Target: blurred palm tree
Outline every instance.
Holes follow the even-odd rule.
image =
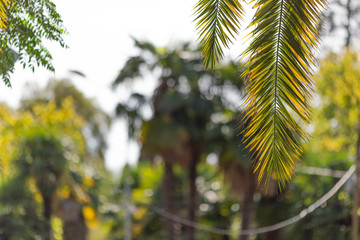
[[[41,194],[43,207],[43,217],[45,222],[44,239],[48,240],[52,239],[51,220],[53,212],[53,201],[55,193],[60,183],[60,179],[66,171],[67,161],[65,157],[65,151],[59,139],[54,136],[48,135],[36,135],[26,139],[21,146],[22,152],[16,160],[15,159],[18,168],[19,174],[25,178],[30,179],[34,179],[37,188]]]
[[[218,131],[214,133],[211,129],[219,130],[218,126],[224,121],[229,121],[233,116],[233,112],[237,108],[236,101],[232,97],[240,94],[243,84],[241,80],[237,81],[237,69],[234,63],[220,67],[213,73],[203,70],[199,49],[192,49],[188,44],[184,44],[174,49],[157,49],[149,43],[135,41],[136,46],[141,50],[141,54],[129,59],[114,82],[114,88],[128,80],[133,80],[145,75],[144,68],[154,72],[161,70],[157,86],[150,101],[145,95],[133,93],[126,104],[119,103],[116,110],[119,115],[127,118],[129,127],[129,135],[135,137],[142,144],[141,157],[152,159],[157,155],[163,157],[165,168],[163,183],[166,208],[169,212],[174,213],[174,181],[173,164],[179,164],[188,170],[189,191],[188,196],[188,219],[195,222],[196,218],[198,195],[196,188],[197,168],[198,163],[210,153],[220,149],[230,154],[234,154],[242,138],[234,138],[232,144],[233,148],[227,145],[229,141],[225,140],[224,131]],[[143,111],[147,102],[151,102],[153,114],[149,119],[145,118]],[[241,154],[239,158],[248,160],[246,172],[250,180],[253,179],[250,161]],[[172,222],[167,220],[168,239],[174,239]],[[195,230],[189,226],[186,231],[188,239],[195,239]],[[256,185],[252,184],[251,190],[247,195],[246,199],[251,199]],[[236,135],[235,127],[223,126],[228,128],[231,133]],[[242,145],[241,151],[248,153]],[[221,138],[221,143],[215,141]]]
[[[133,57],[128,60],[113,85],[115,87],[127,80],[142,76],[141,67],[146,66],[150,71],[161,70],[161,74],[158,81],[158,85],[151,100],[147,101],[144,95],[137,93],[132,94],[127,104],[118,104],[116,111],[118,115],[127,116],[129,128],[129,135],[134,136],[139,131],[138,139],[142,146],[142,158],[152,158],[157,155],[161,156],[164,162],[165,170],[163,182],[163,187],[166,209],[171,213],[175,213],[174,198],[175,177],[172,164],[177,163],[189,169],[188,219],[195,222],[196,203],[197,195],[195,182],[197,177],[196,168],[202,153],[201,146],[202,132],[210,115],[207,110],[212,108],[212,103],[199,97],[199,88],[194,95],[194,87],[198,88],[196,83],[201,75],[207,74],[202,69],[199,54],[190,50],[189,44],[184,44],[174,50],[164,49],[157,49],[149,43],[135,40],[135,44],[141,51],[140,56]],[[147,102],[151,102],[153,110],[153,116],[147,121],[143,115],[142,108]],[[171,220],[165,223],[168,239],[174,239],[174,224]],[[189,228],[187,232],[191,236],[195,235],[193,229]],[[150,59],[145,59],[146,54],[151,55]],[[181,92],[180,88],[183,88],[185,92]]]
[[[44,228],[44,222],[37,212],[37,203],[33,194],[26,184],[26,178],[18,174],[0,183],[0,225],[1,226],[0,233],[0,239],[6,240],[19,239],[37,240],[43,234]]]

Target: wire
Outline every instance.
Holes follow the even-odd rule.
[[[247,229],[242,231],[236,235],[255,235],[273,231],[283,228],[299,221],[304,218],[330,199],[345,183],[351,176],[355,170],[355,165],[353,165],[341,178],[328,192],[315,202],[303,210],[298,214],[290,218],[269,226],[253,229]],[[152,211],[158,214],[175,222],[201,230],[221,235],[235,235],[232,231],[224,229],[215,228],[194,222],[188,220],[168,212],[163,209],[153,206],[149,206]]]
[[[323,176],[329,176],[335,178],[341,178],[346,172],[347,171],[335,170],[334,170],[326,168],[310,167],[306,167],[300,167],[296,172],[304,174],[314,175]]]

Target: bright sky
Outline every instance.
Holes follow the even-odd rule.
[[[53,63],[56,70],[55,74],[39,68],[33,73],[17,64],[15,72],[11,78],[12,88],[0,87],[0,101],[6,101],[11,107],[17,107],[21,96],[26,92],[23,85],[27,82],[35,82],[44,87],[50,78],[60,79],[69,77],[79,89],[84,92],[86,96],[95,98],[106,112],[113,115],[117,102],[127,96],[126,92],[113,92],[109,87],[128,57],[136,53],[130,36],[143,40],[148,40],[158,46],[175,45],[177,41],[186,40],[196,42],[195,26],[192,20],[192,8],[197,0],[104,0],[100,1],[88,0],[53,0],[60,14],[69,33],[65,40],[71,49],[63,49],[55,44],[48,45],[54,59]],[[116,173],[126,161],[135,162],[137,157],[137,149],[135,144],[130,145],[131,150],[127,149],[127,130],[125,124],[117,121],[108,137],[109,149],[106,155],[106,166]],[[242,44],[240,39],[232,48],[232,52],[226,51],[229,56],[235,57],[239,55]],[[69,68],[83,72],[87,77],[86,79],[69,74]],[[153,86],[145,84],[146,89],[140,89],[144,92],[152,90]]]
[[[56,70],[55,74],[39,68],[34,72],[24,69],[17,63],[15,73],[11,76],[12,88],[0,87],[0,101],[6,101],[11,107],[17,107],[21,96],[26,91],[23,85],[27,82],[35,82],[44,87],[50,78],[60,79],[68,77],[73,80],[75,85],[89,97],[95,98],[106,112],[113,115],[116,104],[119,99],[123,99],[126,94],[119,91],[113,92],[109,87],[128,57],[136,53],[130,36],[149,41],[161,46],[170,44],[174,45],[179,40],[195,41],[194,25],[191,21],[192,7],[197,0],[139,0],[135,1],[127,0],[104,0],[100,1],[86,0],[54,0],[58,11],[61,15],[69,34],[65,39],[70,48],[66,50],[54,44],[48,45],[54,59],[53,63]],[[106,155],[106,166],[113,171],[118,171],[128,158],[133,163],[137,157],[137,149],[134,144],[130,144],[131,150],[126,149],[127,130],[125,124],[117,121],[108,137],[109,149]],[[85,79],[69,74],[68,69],[76,69],[86,74],[87,78]],[[141,89],[144,91],[152,89]]]

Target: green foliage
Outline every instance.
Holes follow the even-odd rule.
[[[41,239],[41,233],[43,232],[44,222],[39,216],[36,210],[37,204],[32,193],[25,184],[25,179],[21,176],[15,176],[0,184],[0,225],[2,226],[0,230],[0,239],[12,239],[16,240],[21,239],[27,239],[32,240]]]
[[[223,108],[235,108],[235,103],[221,94],[230,89],[235,92],[239,93],[242,86],[241,80],[235,83],[237,68],[235,64],[231,63],[214,69],[214,74],[207,71],[203,70],[201,66],[202,62],[199,49],[193,49],[188,43],[182,44],[173,49],[159,48],[155,48],[151,43],[138,41],[134,39],[135,44],[141,52],[138,56],[131,57],[126,63],[113,83],[113,87],[124,86],[126,82],[132,82],[143,77],[147,70],[154,71],[161,68],[161,75],[157,81],[158,86],[154,93],[151,104],[155,116],[163,119],[161,121],[172,122],[170,121],[181,122],[182,126],[191,131],[191,135],[195,137],[199,135],[198,131],[201,131],[210,120],[210,116],[216,112],[222,113]],[[141,129],[141,124],[147,120],[144,114],[144,109],[151,100],[141,94],[134,92],[126,103],[119,103],[116,109],[117,116],[127,118],[129,129],[129,136],[141,136],[134,134]]]
[[[46,211],[44,202],[52,203],[53,199],[64,180],[64,176],[69,173],[68,168],[78,160],[76,155],[80,155],[83,150],[83,139],[80,130],[83,121],[73,110],[72,100],[69,98],[64,100],[59,109],[55,109],[55,102],[34,105],[32,111],[12,111],[4,105],[1,108],[1,116],[0,127],[3,133],[0,137],[1,147],[1,153],[3,165],[0,186],[1,210],[0,221],[6,221],[7,229],[1,233],[5,239],[47,239],[49,222],[52,210],[50,206]]]
[[[333,240],[342,239],[349,239],[351,234],[351,211],[353,204],[353,195],[349,190],[349,186],[345,185],[345,188],[341,189],[336,195],[320,208],[300,222],[290,226],[282,231],[284,239],[290,238],[297,240],[303,239],[305,236],[311,239],[322,239],[324,238]],[[294,180],[294,184],[290,185],[286,198],[281,202],[280,206],[283,211],[285,207],[287,212],[294,216],[304,208],[318,199],[336,183],[338,179],[330,177],[323,177],[308,175],[299,174]],[[327,162],[326,166],[332,169],[344,170],[348,169],[349,165],[346,158],[334,158],[332,153],[327,157],[320,154],[310,157],[306,153],[305,161],[309,162],[316,167],[319,157]],[[273,218],[273,216],[269,216],[269,220]],[[261,218],[264,218],[260,212]]]
[[[4,163],[2,169],[0,187],[0,195],[5,196],[5,200],[0,202],[0,209],[5,210],[0,213],[0,220],[8,219],[7,224],[16,223],[17,232],[30,235],[30,238],[24,237],[22,239],[40,239],[47,232],[43,227],[50,224],[41,222],[45,219],[40,214],[43,208],[40,204],[47,198],[55,204],[59,199],[68,197],[69,192],[73,192],[79,201],[88,205],[84,215],[90,226],[97,225],[97,220],[94,212],[100,205],[99,200],[101,169],[86,163],[82,160],[86,152],[86,140],[83,135],[82,130],[85,123],[81,116],[76,113],[72,98],[67,96],[57,107],[55,101],[34,103],[25,110],[13,111],[2,104],[0,111],[0,128],[2,133],[0,137],[1,150],[0,155]],[[42,230],[32,230],[33,226]],[[12,239],[21,239],[14,235]],[[17,189],[14,188],[14,184],[18,184]],[[24,208],[29,205],[29,210]],[[29,194],[24,196],[25,192]],[[54,206],[54,210],[58,208]]]
[[[359,134],[360,122],[360,82],[359,78],[360,72],[360,60],[358,54],[347,49],[344,53],[340,54],[331,53],[320,62],[320,68],[317,79],[317,89],[320,95],[320,104],[315,110],[314,127],[315,125],[313,147],[315,151],[334,151],[332,152],[347,151],[353,155],[356,153],[356,142]],[[321,139],[320,142],[315,140]]]
[[[17,158],[15,163],[20,174],[25,178],[31,177],[35,179],[38,190],[44,195],[46,194],[52,196],[55,192],[59,184],[59,180],[64,173],[67,166],[67,160],[65,157],[65,151],[59,140],[54,136],[48,135],[44,135],[40,133],[27,138],[20,146],[21,152],[20,156]]]
[[[164,231],[162,231],[163,225],[169,220],[162,217],[155,212],[152,207],[163,208],[165,201],[161,188],[162,179],[164,173],[162,164],[158,162],[151,165],[147,162],[141,162],[134,166],[126,166],[123,170],[119,185],[116,189],[124,190],[124,184],[126,171],[130,172],[130,181],[132,192],[131,199],[133,204],[130,208],[132,212],[133,234],[133,239],[142,239],[153,240],[166,238]],[[232,205],[237,205],[237,199],[229,196],[229,187],[222,182],[223,176],[219,175],[215,166],[203,163],[199,167],[198,187],[200,196],[199,201],[202,206],[199,212],[199,223],[209,226],[227,229],[238,213],[236,209],[231,209]],[[124,199],[124,195],[120,194],[114,194],[112,207],[107,206],[105,214],[110,221],[110,234],[108,239],[122,239],[123,233],[123,225],[124,217],[127,205],[118,205],[118,202]],[[178,210],[176,214],[182,218],[186,214],[185,207],[186,199],[184,195],[188,187],[183,183],[183,179],[186,178],[186,170],[180,167],[175,167],[176,184],[175,195],[175,205]],[[211,239],[218,240],[223,239],[223,236],[201,231],[198,235],[198,239]],[[181,233],[183,226],[179,226],[177,237],[181,239]]]
[[[84,120],[82,131],[85,137],[92,140],[87,141],[86,158],[103,163],[105,151],[107,147],[106,138],[111,122],[110,116],[107,114],[100,108],[95,100],[87,98],[83,93],[72,84],[70,80],[64,79],[62,80],[50,80],[48,84],[44,89],[40,89],[36,86],[28,86],[28,89],[31,89],[21,101],[21,108],[24,110],[31,110],[33,106],[42,103],[46,103],[50,101],[54,101],[57,108],[61,108],[62,103],[66,98],[71,97],[73,100],[74,111]]]
[[[195,203],[193,209],[187,209],[187,212],[181,210],[176,206],[182,206],[183,201],[193,201],[191,197],[200,193],[195,192],[187,198],[178,195],[178,188],[189,194],[191,187],[195,185],[195,180],[186,175],[191,169],[200,170],[196,167],[211,153],[217,154],[223,168],[242,169],[235,174],[247,174],[250,169],[250,155],[241,142],[241,136],[237,136],[236,121],[236,102],[230,96],[240,94],[243,82],[239,80],[235,82],[238,76],[236,64],[232,63],[215,68],[213,73],[203,70],[200,49],[193,49],[187,44],[180,45],[173,49],[162,48],[158,49],[148,43],[135,41],[136,46],[140,48],[140,55],[129,59],[114,82],[114,86],[123,86],[143,77],[147,73],[146,70],[155,71],[161,70],[160,77],[156,76],[157,86],[151,98],[135,93],[131,94],[128,102],[120,103],[117,108],[118,116],[127,118],[129,126],[129,136],[134,137],[141,145],[141,153],[140,160],[148,160],[157,163],[159,158],[165,164],[162,189],[158,194],[162,196],[163,200],[155,200],[162,206],[170,206],[169,201],[174,206],[172,211],[178,215],[184,215],[190,212],[199,212],[198,203]],[[205,224],[226,228],[233,214],[225,207],[233,204],[223,199],[215,199],[204,195],[201,215],[205,217],[199,220]],[[158,216],[149,215],[145,218],[139,240],[152,233],[149,239],[164,238],[158,224],[152,224],[148,221],[158,222]],[[205,174],[209,178],[215,178],[216,168],[209,165],[209,169],[201,170],[201,179]],[[150,102],[153,112],[150,118],[145,116],[143,109]],[[199,194],[214,196],[215,192],[208,186],[204,186],[204,191]],[[175,181],[172,177],[171,169],[177,169],[180,166],[187,171],[180,174],[175,170]],[[243,182],[235,184],[239,193],[243,190]],[[222,219],[220,223],[210,223],[209,219]],[[186,184],[181,184],[179,179],[187,177]],[[209,233],[198,233],[207,238]],[[135,63],[132,59],[143,59]],[[164,220],[164,227],[169,223]],[[218,239],[219,235],[212,238]],[[204,210],[207,206],[210,210]],[[181,229],[179,233],[185,231]]]
[[[215,65],[224,55],[221,44],[228,48],[232,38],[238,33],[240,26],[240,21],[244,13],[244,9],[238,0],[201,0],[194,6],[197,24],[197,29],[199,33],[199,43],[202,49],[202,54],[204,61],[205,68],[209,68],[213,69]]]
[[[132,214],[133,232],[133,239],[156,239],[156,237],[163,236],[163,234],[160,230],[160,220],[159,216],[154,215],[147,206],[153,203],[158,203],[162,197],[159,191],[162,174],[163,173],[162,168],[159,164],[153,164],[151,165],[147,162],[142,162],[134,166],[127,165],[123,168],[121,176],[118,183],[112,187],[116,188],[110,192],[114,193],[109,195],[109,200],[103,209],[103,214],[109,222],[109,235],[107,239],[119,240],[123,238],[124,234],[123,230],[126,211],[130,210]],[[132,189],[130,198],[133,204],[129,205],[126,202],[126,196],[124,195],[125,181],[126,176],[131,189]]]
[[[231,188],[228,184],[228,182],[224,182],[224,176],[218,172],[218,170],[216,166],[204,163],[199,165],[198,191],[200,196],[199,213],[199,223],[208,226],[221,229],[230,229],[232,223],[239,213],[237,208],[238,204],[238,200],[236,196],[232,194]],[[219,240],[225,238],[222,235],[199,231],[198,235],[199,239],[210,239]]]
[[[1,51],[0,60],[0,75],[7,86],[11,86],[10,79],[10,75],[14,70],[15,57],[16,55],[24,68],[29,67],[34,71],[36,66],[42,66],[51,71],[55,71],[53,65],[51,64],[52,56],[48,49],[44,46],[44,40],[50,40],[58,43],[63,47],[67,47],[63,39],[65,32],[60,15],[57,13],[55,4],[49,0],[15,0],[6,6],[6,17],[7,21],[6,28],[0,30],[0,47]]]
[[[74,194],[79,202],[86,205],[84,209],[84,217],[89,227],[96,228],[99,224],[97,212],[106,202],[106,198],[101,194],[109,190],[103,180],[104,176],[110,182],[111,177],[106,174],[100,152],[105,151],[105,138],[104,134],[109,126],[109,117],[96,104],[93,100],[87,98],[68,81],[51,81],[46,89],[37,89],[30,93],[35,95],[30,97],[24,97],[18,110],[11,109],[4,104],[0,104],[0,160],[1,164],[0,183],[0,222],[7,226],[5,230],[0,229],[0,238],[13,240],[28,239],[44,239],[48,230],[50,220],[42,216],[44,200],[46,197],[48,202],[52,202],[54,214],[59,214],[57,204],[61,203],[63,198],[67,198],[70,192]],[[57,240],[61,234],[61,220],[54,216],[51,220],[54,236]],[[95,146],[88,144],[89,138],[94,138],[99,144]],[[91,137],[86,134],[90,134],[83,129],[91,129]]]
[[[4,105],[1,105],[0,110],[0,129],[2,133],[0,140],[0,160],[2,164],[2,174],[7,175],[11,173],[11,166],[10,168],[11,159],[16,157],[19,153],[19,144],[28,138],[36,135],[57,136],[63,141],[69,145],[69,147],[77,150],[79,154],[84,154],[85,140],[80,130],[83,125],[83,120],[80,116],[76,114],[73,108],[73,101],[71,98],[67,98],[61,103],[61,108],[57,109],[54,101],[44,104],[40,104],[34,105],[31,111],[13,111]]]

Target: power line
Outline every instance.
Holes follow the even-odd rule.
[[[249,235],[253,234],[255,235],[273,231],[283,228],[299,221],[304,218],[330,199],[345,183],[351,176],[355,170],[355,165],[353,165],[341,178],[328,192],[315,202],[303,210],[298,214],[290,218],[269,226],[253,229],[249,229],[243,230],[236,235]],[[217,234],[224,235],[235,235],[230,230],[226,229],[221,229],[208,226],[194,222],[188,220],[168,212],[166,210],[153,206],[149,206],[149,208],[156,213],[175,222],[201,230]]]
[[[328,169],[328,168],[309,167],[303,166],[305,167],[302,167],[298,168],[296,172],[305,174],[323,176],[328,176],[336,178],[341,178],[347,172],[345,171]]]

